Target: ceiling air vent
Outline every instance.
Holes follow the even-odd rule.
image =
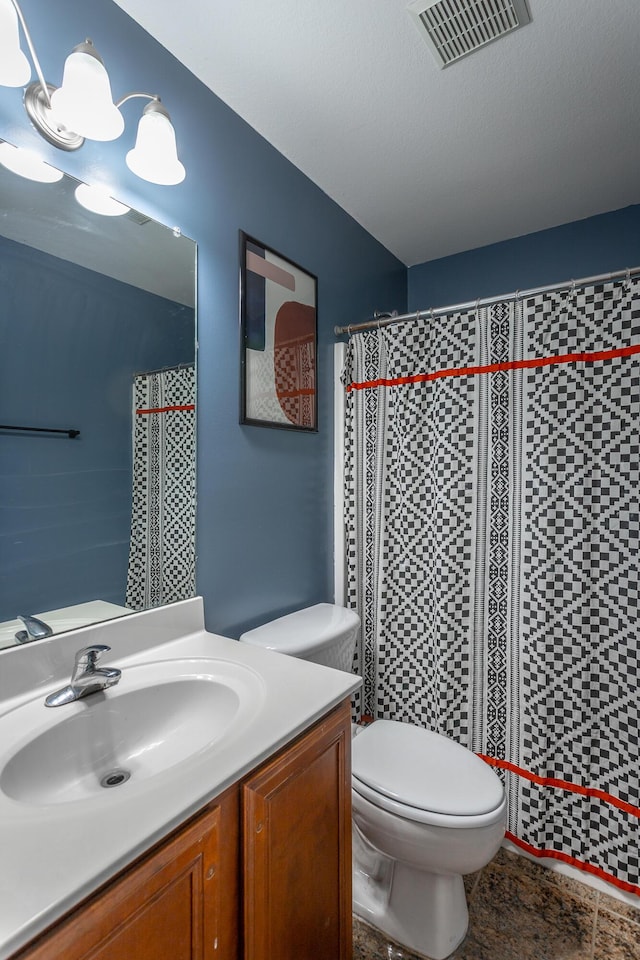
[[[413,0],[407,8],[421,35],[441,67],[445,67],[491,42],[530,22],[531,18],[527,8],[526,0]]]

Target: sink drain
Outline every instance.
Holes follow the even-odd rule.
[[[105,774],[100,781],[100,785],[105,788],[109,788],[118,786],[128,781],[131,775],[130,772],[122,769],[116,769]]]

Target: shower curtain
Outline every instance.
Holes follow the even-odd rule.
[[[359,709],[372,717],[411,721],[451,736],[484,757],[503,778],[508,799],[507,837],[530,853],[564,861],[639,895],[640,699],[638,620],[638,552],[640,545],[640,280],[545,294],[427,320],[412,321],[358,334],[350,339],[343,379],[347,391],[345,451],[348,601],[361,615],[364,629],[354,668],[365,678]]]
[[[179,367],[171,369],[136,375],[133,388],[133,478],[131,536],[126,597],[126,605],[137,610],[192,597],[195,593],[195,373],[194,367]]]

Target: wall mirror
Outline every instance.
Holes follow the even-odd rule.
[[[34,183],[0,166],[0,648],[6,652],[25,641],[192,596],[195,592],[195,442],[196,244],[176,231],[125,207],[112,216],[100,215],[77,202],[78,183],[66,175],[54,183]]]

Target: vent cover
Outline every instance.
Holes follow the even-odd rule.
[[[146,216],[138,211],[132,208],[131,207],[125,217],[131,220],[141,226],[143,226],[150,222],[150,218]]]
[[[527,8],[526,0],[412,0],[407,9],[439,65],[445,67],[491,42],[530,22],[531,18]]]

